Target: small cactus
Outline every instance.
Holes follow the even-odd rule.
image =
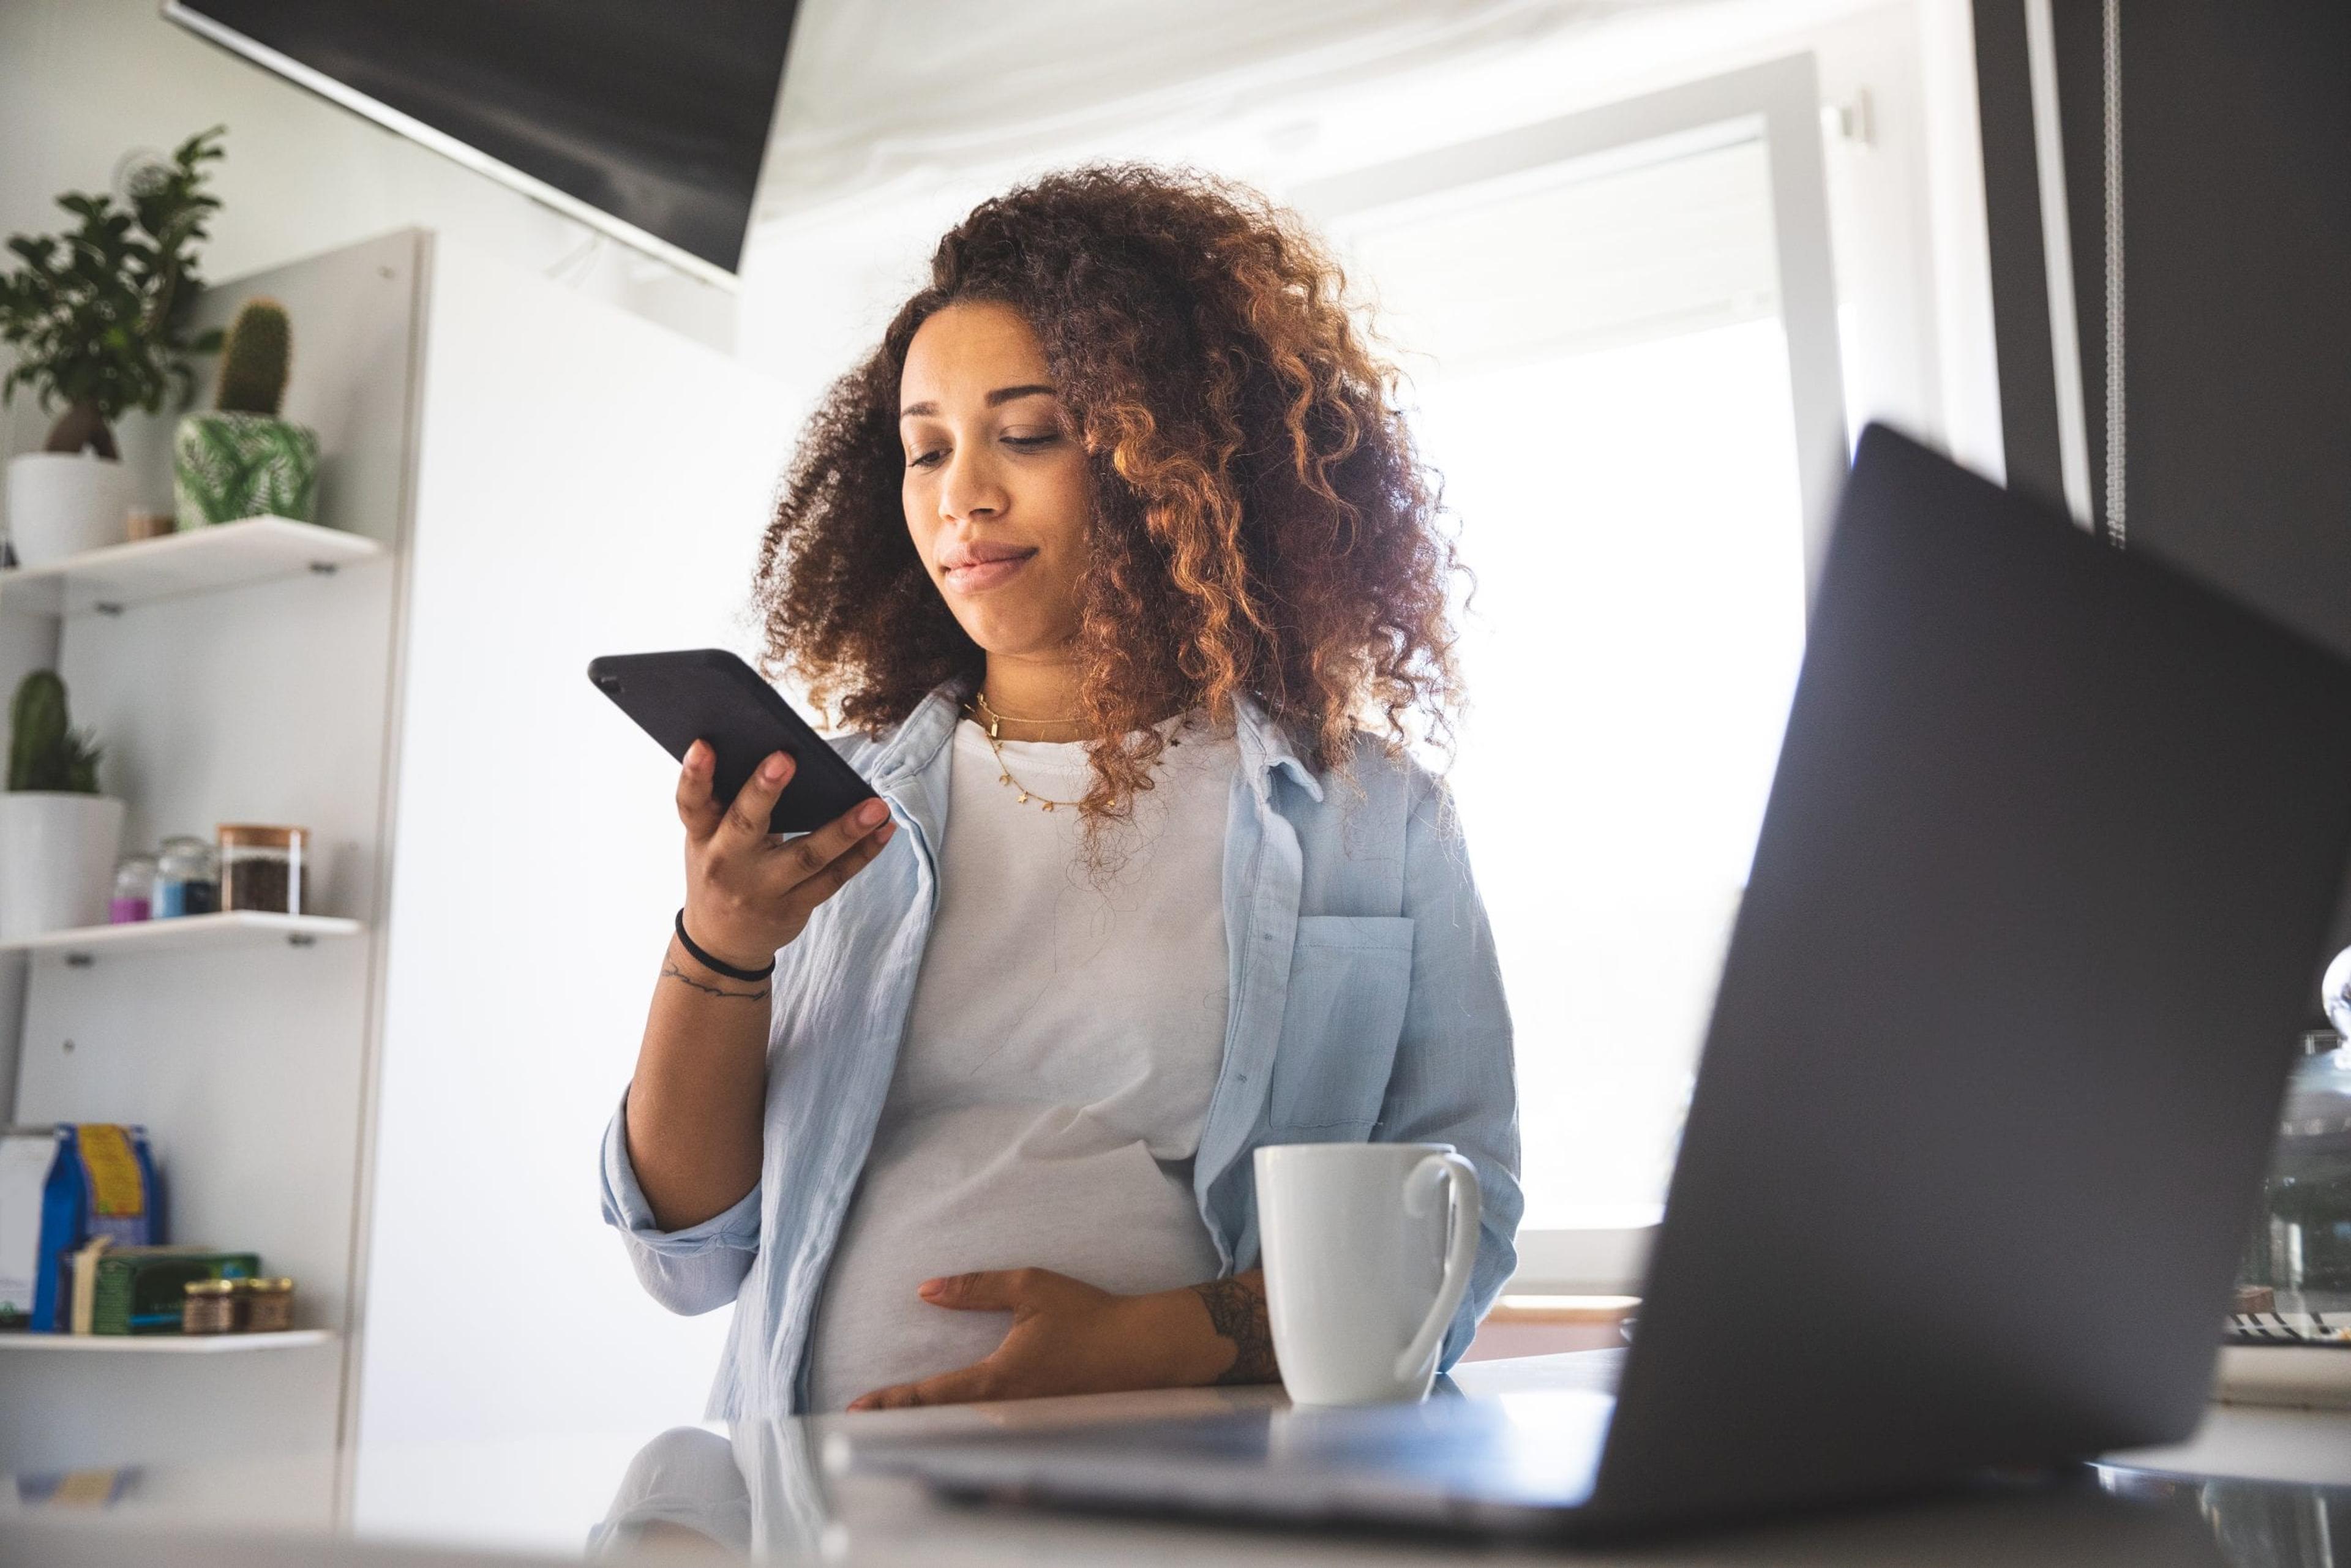
[[[282,403],[290,363],[290,322],[284,306],[273,300],[257,297],[243,304],[231,326],[221,357],[216,401],[217,410],[277,418]]]
[[[36,670],[24,676],[12,703],[8,783],[10,791],[54,791],[93,794],[98,792],[97,770],[101,752],[88,734],[71,731],[64,684],[54,671]]]

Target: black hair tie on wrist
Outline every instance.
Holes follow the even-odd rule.
[[[729,965],[716,958],[700,947],[685,931],[682,905],[674,919],[675,933],[680,942],[694,959],[706,968],[726,977],[746,982],[763,980],[773,975],[776,965],[772,956],[765,967],[756,969],[747,969]]]

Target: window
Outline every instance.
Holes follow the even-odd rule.
[[[1440,471],[1475,590],[1459,616],[1470,701],[1451,779],[1494,927],[1517,1029],[1527,1211],[1520,1286],[1624,1286],[1638,1264],[1620,1244],[1657,1219],[1729,925],[1742,892],[1802,646],[1807,573],[1845,449],[1811,68],[1798,59],[1369,172],[1307,198],[1379,307],[1382,335],[1403,352],[1423,454]]]

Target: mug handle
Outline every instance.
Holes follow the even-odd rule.
[[[1406,1214],[1416,1218],[1426,1214],[1440,1188],[1449,1188],[1451,1233],[1438,1293],[1416,1334],[1395,1363],[1394,1376],[1399,1382],[1410,1380],[1429,1358],[1468,1290],[1479,1242],[1483,1204],[1473,1165],[1457,1153],[1430,1154],[1414,1168],[1404,1186],[1403,1201]]]

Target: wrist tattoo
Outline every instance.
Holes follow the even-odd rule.
[[[662,973],[663,978],[671,979],[716,998],[756,1000],[766,999],[769,995],[769,988],[764,985],[756,990],[735,990],[693,978],[673,961],[664,964]]]
[[[1266,1297],[1261,1281],[1233,1276],[1192,1286],[1203,1302],[1216,1333],[1235,1344],[1237,1353],[1231,1364],[1215,1379],[1218,1385],[1258,1384],[1277,1381],[1280,1374],[1271,1338]]]

